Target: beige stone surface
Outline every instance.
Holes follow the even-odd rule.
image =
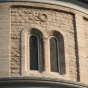
[[[21,2],[9,2],[7,3],[0,3],[0,77],[12,76],[27,76],[53,78],[63,79],[67,80],[76,81],[74,82],[79,81],[86,84],[88,83],[88,79],[86,79],[88,76],[88,52],[87,48],[88,46],[87,42],[88,36],[88,15],[84,13],[80,12],[76,10],[64,7],[53,5],[39,3]],[[44,53],[44,62],[45,60],[44,70],[41,74],[37,71],[32,71],[28,69],[29,63],[28,64],[29,59],[28,50],[28,37],[32,28],[36,28],[41,31],[43,35]],[[64,41],[64,47],[65,63],[66,73],[62,75],[58,74],[59,73],[54,73],[50,71],[50,58],[49,43],[49,39],[53,32],[53,31],[57,31],[61,33],[63,35]]]
[[[10,8],[8,8],[5,6],[2,7],[0,3],[0,77],[7,76],[9,76],[9,72],[10,68],[9,70],[9,65],[10,61],[9,63],[10,55]]]
[[[61,33],[63,32],[65,35],[62,34],[64,38],[64,40],[66,36],[65,44],[68,44],[63,46],[66,47],[68,47],[68,56],[69,62],[68,62],[70,66],[69,67],[66,63],[66,68],[70,68],[69,69],[70,72],[68,72],[70,76],[74,74],[70,74],[71,71],[75,73],[74,75],[76,76],[76,63],[75,60],[71,61],[71,59],[76,59],[75,54],[75,46],[74,31],[74,29],[75,31],[73,22],[74,18],[74,15],[64,12],[60,11],[56,11],[45,9],[40,9],[24,7],[15,7],[13,8],[12,6],[11,11],[11,35],[12,33],[11,40],[11,55],[13,60],[13,56],[16,60],[17,59],[19,58],[16,58],[20,56],[20,49],[21,43],[20,38],[21,38],[20,34],[22,30],[26,27],[30,25],[30,27],[33,23],[34,27],[33,26],[31,27],[36,28],[35,25],[37,25],[42,28],[42,29],[39,29],[41,32],[41,30],[44,29],[48,37],[47,37],[45,42],[49,41],[49,38],[51,34],[50,33],[54,30],[55,30]],[[19,75],[20,71],[20,61],[18,60],[18,62],[14,63],[13,63],[14,61],[11,62],[14,66],[13,67],[15,67],[16,64],[17,66],[18,64],[18,68],[14,69],[15,68],[12,68],[11,69],[11,75],[13,75],[17,76],[16,72],[17,73],[18,73],[19,76],[20,74]],[[50,69],[49,62],[50,64],[49,60],[44,63],[47,63],[47,67],[45,68],[49,67],[47,70],[48,71],[50,72],[49,68]],[[16,46],[14,45],[18,44],[17,48],[15,50],[13,46],[13,45]],[[50,47],[48,43],[45,47]],[[51,52],[48,49],[50,48],[47,48],[46,51]],[[48,56],[44,56],[48,58],[46,59],[49,59],[49,54]],[[22,58],[25,59],[28,61],[27,59],[29,58]],[[44,17],[45,15],[46,17],[46,18]],[[28,53],[27,50],[26,53]],[[75,69],[73,69],[74,67]],[[72,79],[73,81],[73,78]]]

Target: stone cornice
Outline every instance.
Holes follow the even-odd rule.
[[[13,2],[17,1],[22,2],[23,1],[28,2],[26,1],[33,2],[37,2],[51,4],[58,5],[62,6],[67,7],[78,10],[87,14],[88,14],[88,4],[86,4],[79,1],[81,0],[76,1],[78,0],[0,0],[0,2],[3,2],[5,1],[8,2],[6,1]],[[87,1],[86,0],[86,2],[87,2]]]
[[[46,86],[51,87],[49,86],[59,87],[60,85],[60,88],[64,87],[62,88],[66,87],[64,88],[88,88],[88,85],[86,85],[82,83],[69,81],[70,80],[66,81],[68,80],[58,79],[45,78],[33,77],[6,77],[4,78],[0,78],[0,87],[2,85],[3,86],[7,86],[7,87],[11,85],[12,83],[13,85],[13,86],[17,83],[18,86],[20,82],[20,85],[22,85],[26,86],[28,82],[29,86],[28,84],[29,87],[31,83],[36,84],[32,86],[36,86],[37,83],[37,86],[41,86],[39,85],[42,84],[42,86]]]

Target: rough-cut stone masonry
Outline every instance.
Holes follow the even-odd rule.
[[[27,7],[12,7],[11,10],[11,53],[10,68],[11,72],[10,70],[10,75],[13,76],[18,76],[20,75],[21,67],[20,68],[21,64],[20,65],[21,57],[20,58],[21,51],[21,47],[20,47],[21,45],[20,36],[21,38],[20,34],[23,28],[27,27],[29,25],[34,24],[38,25],[43,28],[45,28],[45,30],[49,37],[49,31],[51,30],[55,30],[55,29],[59,31],[59,32],[63,32],[66,36],[62,36],[67,38],[65,45],[66,43],[65,48],[65,56],[68,56],[68,58],[65,57],[66,65],[69,70],[68,70],[69,72],[67,74],[69,73],[71,80],[76,80],[77,76],[76,62],[75,49],[75,34],[74,29],[75,31],[74,24],[74,15],[73,15],[69,13],[58,11],[51,10],[45,9],[47,10],[43,9],[39,9]],[[50,29],[51,28],[53,29]]]
[[[79,82],[83,84],[88,84],[88,15],[86,12],[84,13],[72,8],[60,6],[58,5],[53,5],[44,3],[28,2],[1,2],[0,5],[0,77],[11,77],[14,78],[13,76],[17,77],[17,78],[26,76],[30,78],[32,77],[36,79],[36,77],[47,79],[55,79],[64,80],[75,81],[75,83],[79,84]],[[25,62],[28,62],[28,50],[26,50],[28,46],[27,37],[30,35],[29,32],[32,28],[36,28],[42,32],[43,34],[43,39],[42,43],[45,47],[44,48],[44,58],[45,59],[44,64],[44,71],[41,72],[43,73],[39,73],[38,71],[30,71],[27,67],[29,64]],[[57,73],[53,72],[50,72],[49,55],[49,39],[52,34],[52,30],[55,30],[59,32],[63,35],[64,41],[65,64],[66,68],[66,74],[61,75]],[[26,45],[25,43],[24,41],[26,41]],[[3,78],[0,80],[2,81]],[[7,78],[4,79],[7,80]],[[25,36],[23,35],[26,34]],[[27,33],[28,31],[28,35]]]

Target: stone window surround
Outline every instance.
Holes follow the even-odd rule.
[[[66,66],[66,74],[61,75],[57,73],[53,72],[50,71],[50,60],[49,56],[50,58],[49,54],[50,56],[49,51],[50,53],[49,46],[49,38],[50,34],[47,33],[44,28],[41,28],[40,26],[33,24],[32,24],[29,26],[24,28],[21,33],[21,75],[24,76],[31,76],[40,77],[44,77],[48,78],[46,77],[55,78],[65,78],[66,79],[67,78],[68,79],[69,74],[70,76],[69,69],[69,65],[67,64],[66,63],[69,63],[69,60],[66,60],[65,62]],[[27,35],[29,35],[30,31],[34,28],[35,28],[41,31],[43,35],[44,50],[44,64],[45,62],[44,67],[44,71],[40,73],[39,71],[32,71],[28,69],[29,63],[28,62],[28,58],[27,60],[28,56],[27,54],[28,54],[27,50],[28,52],[27,46],[27,42],[28,40]],[[66,47],[68,47],[68,45],[66,43],[67,39],[65,33],[64,33],[61,31],[59,32],[63,35],[64,39],[64,45],[65,43],[64,49],[66,53]],[[65,53],[65,60],[67,58],[68,59],[68,57]],[[53,32],[53,31],[50,31],[50,33]],[[52,30],[52,28],[48,28],[51,29]]]

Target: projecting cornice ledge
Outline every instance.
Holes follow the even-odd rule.
[[[42,3],[53,4],[62,6],[67,7],[78,10],[87,14],[88,14],[88,0],[0,0],[0,2],[13,2],[17,1],[22,2],[23,1],[28,2],[26,1],[33,2],[38,2]]]
[[[32,87],[47,87],[52,88],[50,87],[54,88],[52,87],[65,88],[88,88],[88,85],[83,84],[78,82],[66,81],[67,80],[57,79],[45,78],[31,77],[7,77],[3,78],[0,78],[0,88],[10,88],[11,86],[11,88],[15,86],[15,87],[16,88],[16,87],[19,88],[19,86],[22,86],[22,88],[26,88],[27,86],[27,88],[31,86]]]

